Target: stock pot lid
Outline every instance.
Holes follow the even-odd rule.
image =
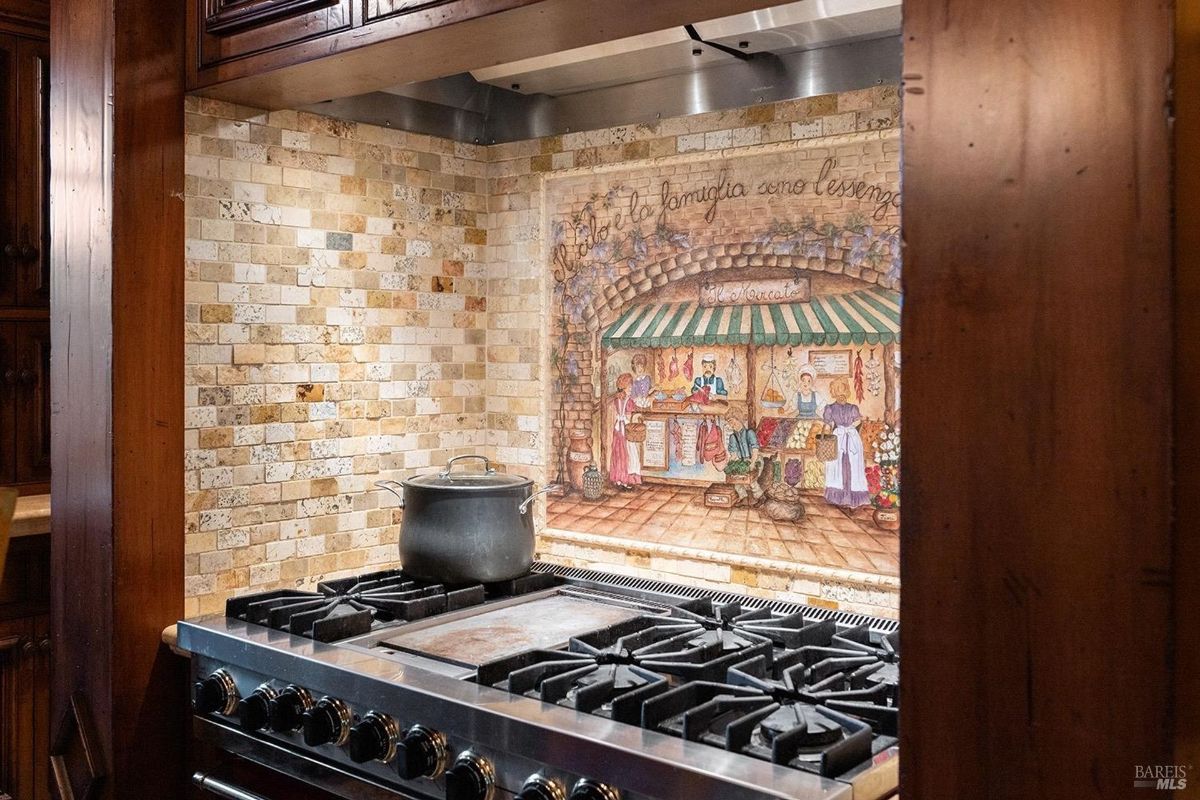
[[[455,471],[448,474],[434,473],[417,476],[404,481],[404,485],[422,488],[434,488],[461,491],[507,489],[513,489],[531,486],[532,480],[523,476],[498,473]]]

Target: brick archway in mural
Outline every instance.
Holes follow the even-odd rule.
[[[610,323],[621,310],[634,301],[657,291],[673,281],[730,269],[773,268],[819,274],[840,275],[860,281],[865,285],[877,285],[890,289],[898,288],[898,278],[884,269],[848,261],[849,248],[827,247],[823,256],[809,256],[781,251],[777,243],[733,240],[714,241],[637,266],[627,275],[604,287],[601,293],[584,312],[585,328],[591,331]]]

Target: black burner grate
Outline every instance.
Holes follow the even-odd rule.
[[[566,577],[573,585],[619,586],[634,590],[641,599],[649,595],[674,600],[661,614],[644,615],[572,638],[564,649],[527,651],[479,667],[474,680],[486,685],[828,777],[835,777],[870,761],[873,755],[897,744],[899,632],[893,622],[791,604],[768,604],[745,598],[653,582],[624,583],[622,577],[560,568],[545,571]]]
[[[417,580],[399,570],[388,570],[318,583],[317,591],[281,590],[233,598],[227,601],[226,615],[249,622],[264,625],[323,642],[332,642],[364,634],[383,624],[417,620],[480,604],[491,598],[515,596],[552,587],[562,581],[555,576],[544,573],[529,573],[513,580],[499,583],[453,586]]]

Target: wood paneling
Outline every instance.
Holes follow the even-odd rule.
[[[435,5],[446,0],[364,0],[364,20],[368,22],[395,14],[411,12],[419,8]]]
[[[49,326],[46,320],[0,320],[0,336],[6,344],[6,365],[0,378],[1,403],[9,404],[11,411],[9,425],[0,424],[0,446],[11,449],[13,462],[6,481],[44,486],[50,476],[50,406],[49,387],[50,345]]]
[[[341,0],[207,0],[207,14],[204,26],[206,32],[216,34],[225,34],[254,27],[260,27],[304,12],[326,8],[333,5],[338,5]]]
[[[15,173],[15,208],[10,238],[3,243],[5,260],[17,272],[17,306],[47,308],[49,304],[49,212],[48,177],[49,43],[44,40],[21,38],[16,49],[15,159],[12,166]]]
[[[183,663],[159,645],[159,632],[183,613],[183,347],[183,18],[174,4],[152,0],[63,0],[54,4],[52,20],[52,271],[53,412],[52,547],[55,656],[51,712],[56,734],[63,729],[74,692],[85,698],[104,759],[102,798],[183,797],[187,707]]]
[[[204,6],[198,32],[199,40],[199,63],[206,67],[272,49],[326,35],[350,27],[352,0],[289,0],[283,3],[260,0],[221,3],[216,0],[191,0]]]
[[[23,493],[47,492],[50,472],[49,453],[49,321],[47,118],[48,104],[48,43],[42,30],[38,39],[25,35],[26,25],[13,27],[0,2],[0,111],[0,341],[0,442],[0,484],[20,484]]]
[[[48,773],[49,676],[51,649],[46,599],[45,536],[34,540],[14,540],[9,566],[0,582],[0,721],[0,797],[6,793],[16,800],[50,800]]]
[[[965,0],[907,0],[905,5],[904,188],[904,493],[901,616],[905,619],[901,795],[914,798],[1129,800],[1136,764],[1169,764],[1171,605],[1171,250],[1167,81],[1171,63],[1171,4],[1128,0],[1045,0],[1036,4]]]
[[[0,727],[0,796],[7,794],[15,798],[35,797],[38,793],[34,785],[34,660],[36,652],[32,619],[25,618],[0,622],[0,717],[5,721]]]
[[[49,27],[50,9],[50,0],[0,0],[0,23],[5,29],[36,37],[44,37]]]
[[[591,0],[453,0],[382,18],[344,32],[322,36],[305,43],[263,52],[251,58],[237,59],[203,71],[191,67],[188,86],[206,95],[259,108],[292,108],[470,70],[482,66],[508,62],[775,5],[778,0],[618,0],[602,3]]]
[[[1200,364],[1200,145],[1200,3],[1179,1],[1176,5],[1175,128],[1175,224],[1176,246],[1175,292],[1175,505],[1177,529],[1174,572],[1176,629],[1175,656],[1175,763],[1196,766],[1189,778],[1189,787],[1200,794],[1200,670],[1200,577],[1200,482]]]
[[[47,194],[46,150],[48,143],[46,116],[49,98],[46,91],[48,43],[43,40],[0,34],[0,190],[0,316],[8,316],[12,308],[47,308],[49,301],[47,234],[48,201]]]

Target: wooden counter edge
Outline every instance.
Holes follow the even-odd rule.
[[[12,538],[46,534],[50,533],[51,513],[50,498],[49,494],[23,496],[18,499],[13,519]]]

